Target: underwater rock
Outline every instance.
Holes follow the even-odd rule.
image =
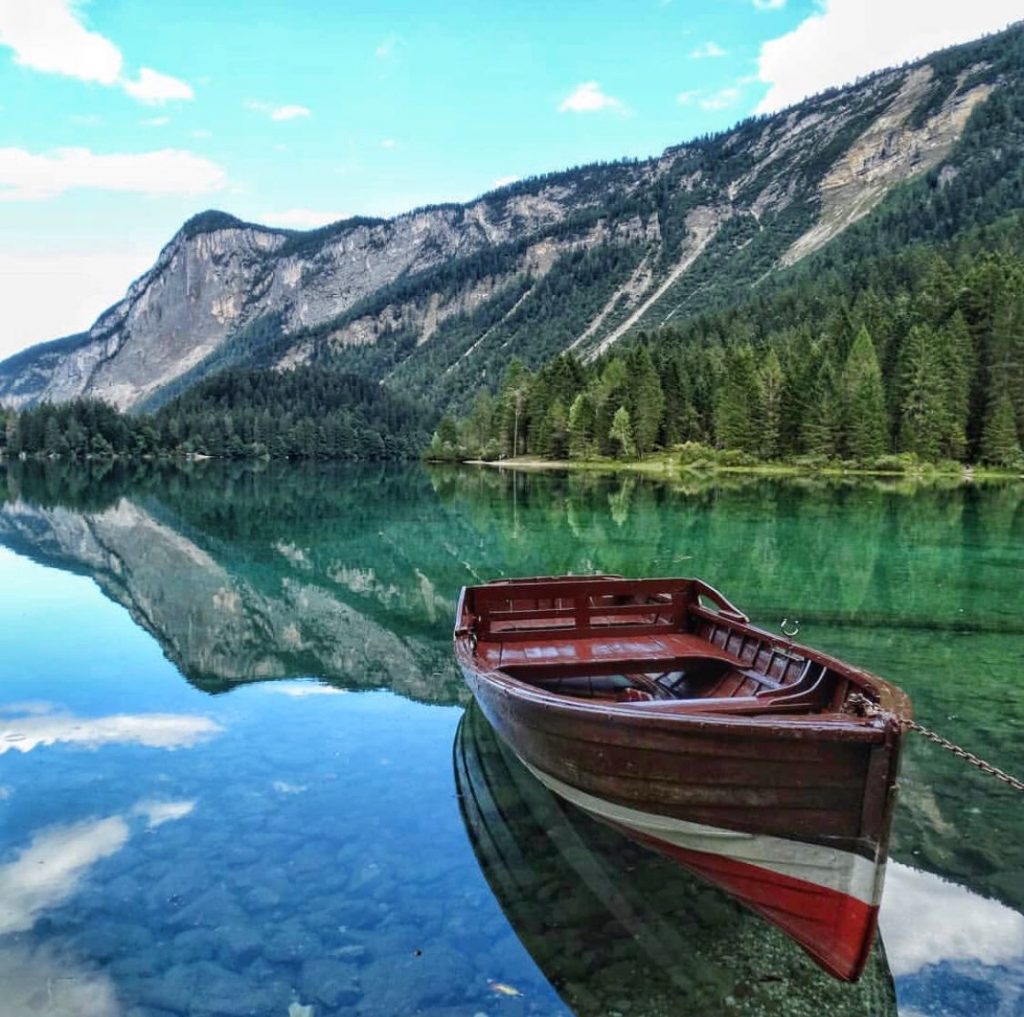
[[[352,1004],[359,999],[361,992],[357,969],[352,965],[337,959],[325,957],[310,959],[304,962],[298,984],[303,998],[314,998],[330,1007]]]
[[[368,1015],[409,1013],[446,1004],[457,1004],[466,1001],[467,990],[474,978],[474,970],[464,956],[443,945],[425,948],[419,956],[409,953],[383,955],[361,971],[363,995],[358,1011]]]
[[[323,944],[318,936],[297,919],[292,918],[286,921],[268,934],[263,947],[263,957],[272,962],[292,962],[323,954]]]
[[[263,947],[263,937],[260,930],[251,923],[232,922],[219,929],[217,949],[219,958],[235,969],[248,964],[258,957]]]
[[[173,956],[176,961],[183,962],[208,960],[217,955],[220,947],[220,937],[218,933],[206,928],[189,928],[174,937],[172,948]]]

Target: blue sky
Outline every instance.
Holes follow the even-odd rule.
[[[574,0],[485,4],[462,2],[227,2],[182,0],[170,5],[134,0],[0,0],[0,298],[4,307],[0,357],[36,341],[84,328],[145,268],[186,217],[213,206],[248,219],[303,229],[350,214],[392,215],[424,203],[471,198],[506,180],[595,160],[654,155],[664,148],[873,70],[1003,26],[1019,14],[1019,0],[976,0],[971,5],[912,0]]]

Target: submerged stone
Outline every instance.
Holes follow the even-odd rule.
[[[329,1007],[353,1003],[359,999],[361,991],[356,967],[340,960],[331,958],[314,958],[304,962],[299,981],[299,987],[303,997],[317,999]]]

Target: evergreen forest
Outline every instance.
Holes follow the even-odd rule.
[[[312,367],[301,367],[290,371],[232,370],[210,376],[151,414],[127,415],[98,400],[78,400],[57,404],[43,403],[0,421],[0,439],[9,455],[91,458],[173,455],[193,455],[235,458],[378,460],[416,458],[429,438],[431,417],[423,407],[382,390],[377,384],[354,375]]]
[[[1024,216],[1016,215],[946,245],[919,243],[895,254],[856,259],[853,265],[798,272],[791,283],[732,307],[646,332],[589,365],[563,353],[532,373],[518,359],[510,362],[497,392],[481,390],[464,416],[441,418],[428,454],[436,459],[495,458],[524,455],[557,459],[641,458],[656,450],[684,447],[691,459],[706,455],[734,465],[780,460],[815,465],[837,461],[872,468],[898,468],[914,462],[977,462],[1010,469],[1023,466],[1020,437],[1024,432]]]

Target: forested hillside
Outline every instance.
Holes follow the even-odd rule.
[[[1007,84],[973,114],[949,163],[897,188],[867,217],[791,268],[755,278],[746,298],[730,301],[709,261],[700,313],[674,313],[654,328],[638,329],[613,352],[586,362],[558,358],[531,374],[516,362],[495,389],[485,389],[459,423],[445,419],[430,448],[435,457],[528,454],[559,458],[604,455],[633,457],[688,441],[701,443],[751,459],[848,460],[867,465],[899,452],[930,462],[949,460],[1019,466],[1024,424],[1024,92],[1018,69],[1024,64],[1024,45],[1020,33],[1002,38],[1000,61]],[[938,73],[933,103],[964,68],[965,47],[932,59]]]
[[[428,439],[431,417],[424,407],[383,391],[373,383],[357,376],[306,366],[282,373],[263,370],[230,370],[207,379],[166,404],[153,415],[127,415],[98,400],[76,400],[60,404],[45,403],[11,417],[4,434],[10,455],[86,457],[180,455],[212,455],[229,458],[322,459],[380,460],[417,457]]]
[[[897,254],[853,261],[847,271],[802,272],[791,285],[737,307],[639,335],[630,346],[589,365],[562,355],[532,375],[519,361],[509,367],[497,396],[483,390],[459,425],[446,417],[435,434],[430,453],[439,458],[530,454],[558,458],[604,455],[632,458],[687,442],[702,443],[757,459],[841,459],[874,466],[892,453],[908,453],[923,461],[977,461],[1007,467],[1023,463],[1019,437],[1024,431],[1024,215],[1017,214],[991,227],[966,232],[954,245],[915,244]]]

